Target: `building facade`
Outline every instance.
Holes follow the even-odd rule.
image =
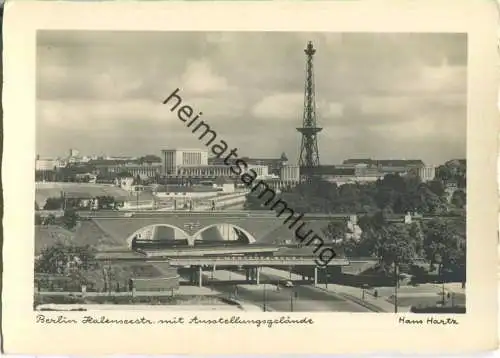
[[[178,175],[179,168],[182,166],[208,166],[208,151],[204,150],[196,149],[167,149],[161,151],[162,165],[162,171],[163,175]]]
[[[298,182],[300,179],[300,169],[299,165],[284,165],[281,169],[280,174],[280,178],[282,181],[289,182]]]
[[[263,166],[267,167],[267,171],[268,175],[279,177],[282,167],[288,163],[287,155],[283,152],[280,158],[257,158],[241,157],[240,159],[250,166]],[[225,162],[225,158],[212,157],[208,159],[208,165],[227,165],[225,166],[235,165],[236,159],[232,158]]]
[[[245,171],[238,175],[231,170],[232,167],[227,165],[222,165],[186,165],[178,166],[176,172],[171,174],[181,177],[192,178],[237,178],[241,176]],[[257,165],[248,165],[246,172],[253,170],[257,174],[257,178],[267,177],[269,175],[267,166]]]
[[[434,166],[424,166],[424,167],[418,169],[418,175],[421,179],[421,180],[425,182],[434,180],[436,175],[436,167]]]
[[[35,170],[38,171],[51,171],[56,170],[59,166],[59,164],[57,160],[53,159],[43,159],[37,158],[35,162]]]
[[[161,174],[162,168],[162,163],[139,163],[136,161],[129,161],[107,160],[97,160],[89,162],[95,169],[96,172],[102,174],[108,173],[109,174],[117,174],[125,172],[129,174],[134,177],[149,178],[155,177],[157,175]]]

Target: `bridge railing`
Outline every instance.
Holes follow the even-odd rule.
[[[285,256],[227,256],[222,257],[192,257],[172,258],[173,261],[179,260],[186,261],[197,261],[201,260],[216,261],[227,261],[231,262],[236,261],[310,261],[315,259],[312,257]]]

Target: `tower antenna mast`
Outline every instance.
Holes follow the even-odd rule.
[[[302,127],[296,129],[302,136],[300,155],[299,159],[300,175],[303,179],[310,179],[316,173],[315,169],[320,165],[319,158],[319,153],[317,139],[317,134],[323,129],[318,127],[317,128],[316,115],[315,90],[313,66],[313,57],[316,51],[311,41],[309,41],[304,51],[306,55],[306,74],[304,96],[304,106]]]

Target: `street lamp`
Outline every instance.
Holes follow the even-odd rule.
[[[363,284],[362,289],[362,300],[365,300],[365,289],[366,291],[369,287],[369,285],[368,284]]]
[[[264,283],[263,294],[263,311],[266,312],[266,297],[267,299],[266,294],[266,283]]]
[[[398,313],[398,292],[399,276],[398,267],[399,269],[396,259],[394,262],[394,266],[395,284],[395,290],[394,309],[394,313]]]
[[[434,260],[438,265],[438,271],[439,279],[441,280],[442,290],[441,297],[442,295],[442,302],[441,302],[444,307],[445,303],[445,292],[443,274],[443,262],[441,254],[437,253],[434,256]]]

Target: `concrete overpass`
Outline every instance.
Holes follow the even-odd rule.
[[[104,261],[109,263],[114,262],[131,262],[154,263],[163,263],[167,262],[172,266],[180,267],[191,266],[209,266],[213,267],[220,266],[230,267],[253,266],[318,266],[314,257],[296,256],[221,256],[225,253],[220,252],[220,256],[191,256],[179,254],[178,252],[171,252],[168,256],[162,255],[134,255],[133,253],[129,255],[98,255],[97,258],[100,261]],[[331,260],[327,266],[344,266],[349,265],[349,260],[343,258]],[[191,251],[191,255],[195,254]]]
[[[109,253],[106,255],[98,255],[97,260],[103,261],[107,264],[116,263],[134,263],[161,264],[167,264],[174,267],[188,269],[190,276],[190,282],[198,284],[201,288],[203,280],[203,269],[207,268],[215,272],[217,268],[235,269],[244,268],[246,273],[246,281],[260,284],[260,272],[264,266],[292,268],[298,266],[311,267],[311,277],[307,277],[317,285],[318,281],[318,270],[324,267],[319,267],[314,257],[312,256],[222,256],[222,252],[217,256],[189,256],[179,255],[169,252],[167,257],[164,253],[156,253],[156,255],[142,255],[135,253],[125,253],[125,255],[112,255]],[[349,265],[349,260],[342,258],[332,260],[328,263],[328,267],[337,267]]]
[[[224,257],[184,257],[168,258],[168,262],[173,266],[209,266],[213,267],[220,266],[289,266],[318,266],[314,258],[315,257],[302,257],[280,256],[274,256],[270,257],[266,256],[259,257],[237,256],[226,256]],[[349,261],[346,259],[334,259],[327,265],[332,266],[340,266],[349,265]],[[147,261],[154,263],[155,259]]]

